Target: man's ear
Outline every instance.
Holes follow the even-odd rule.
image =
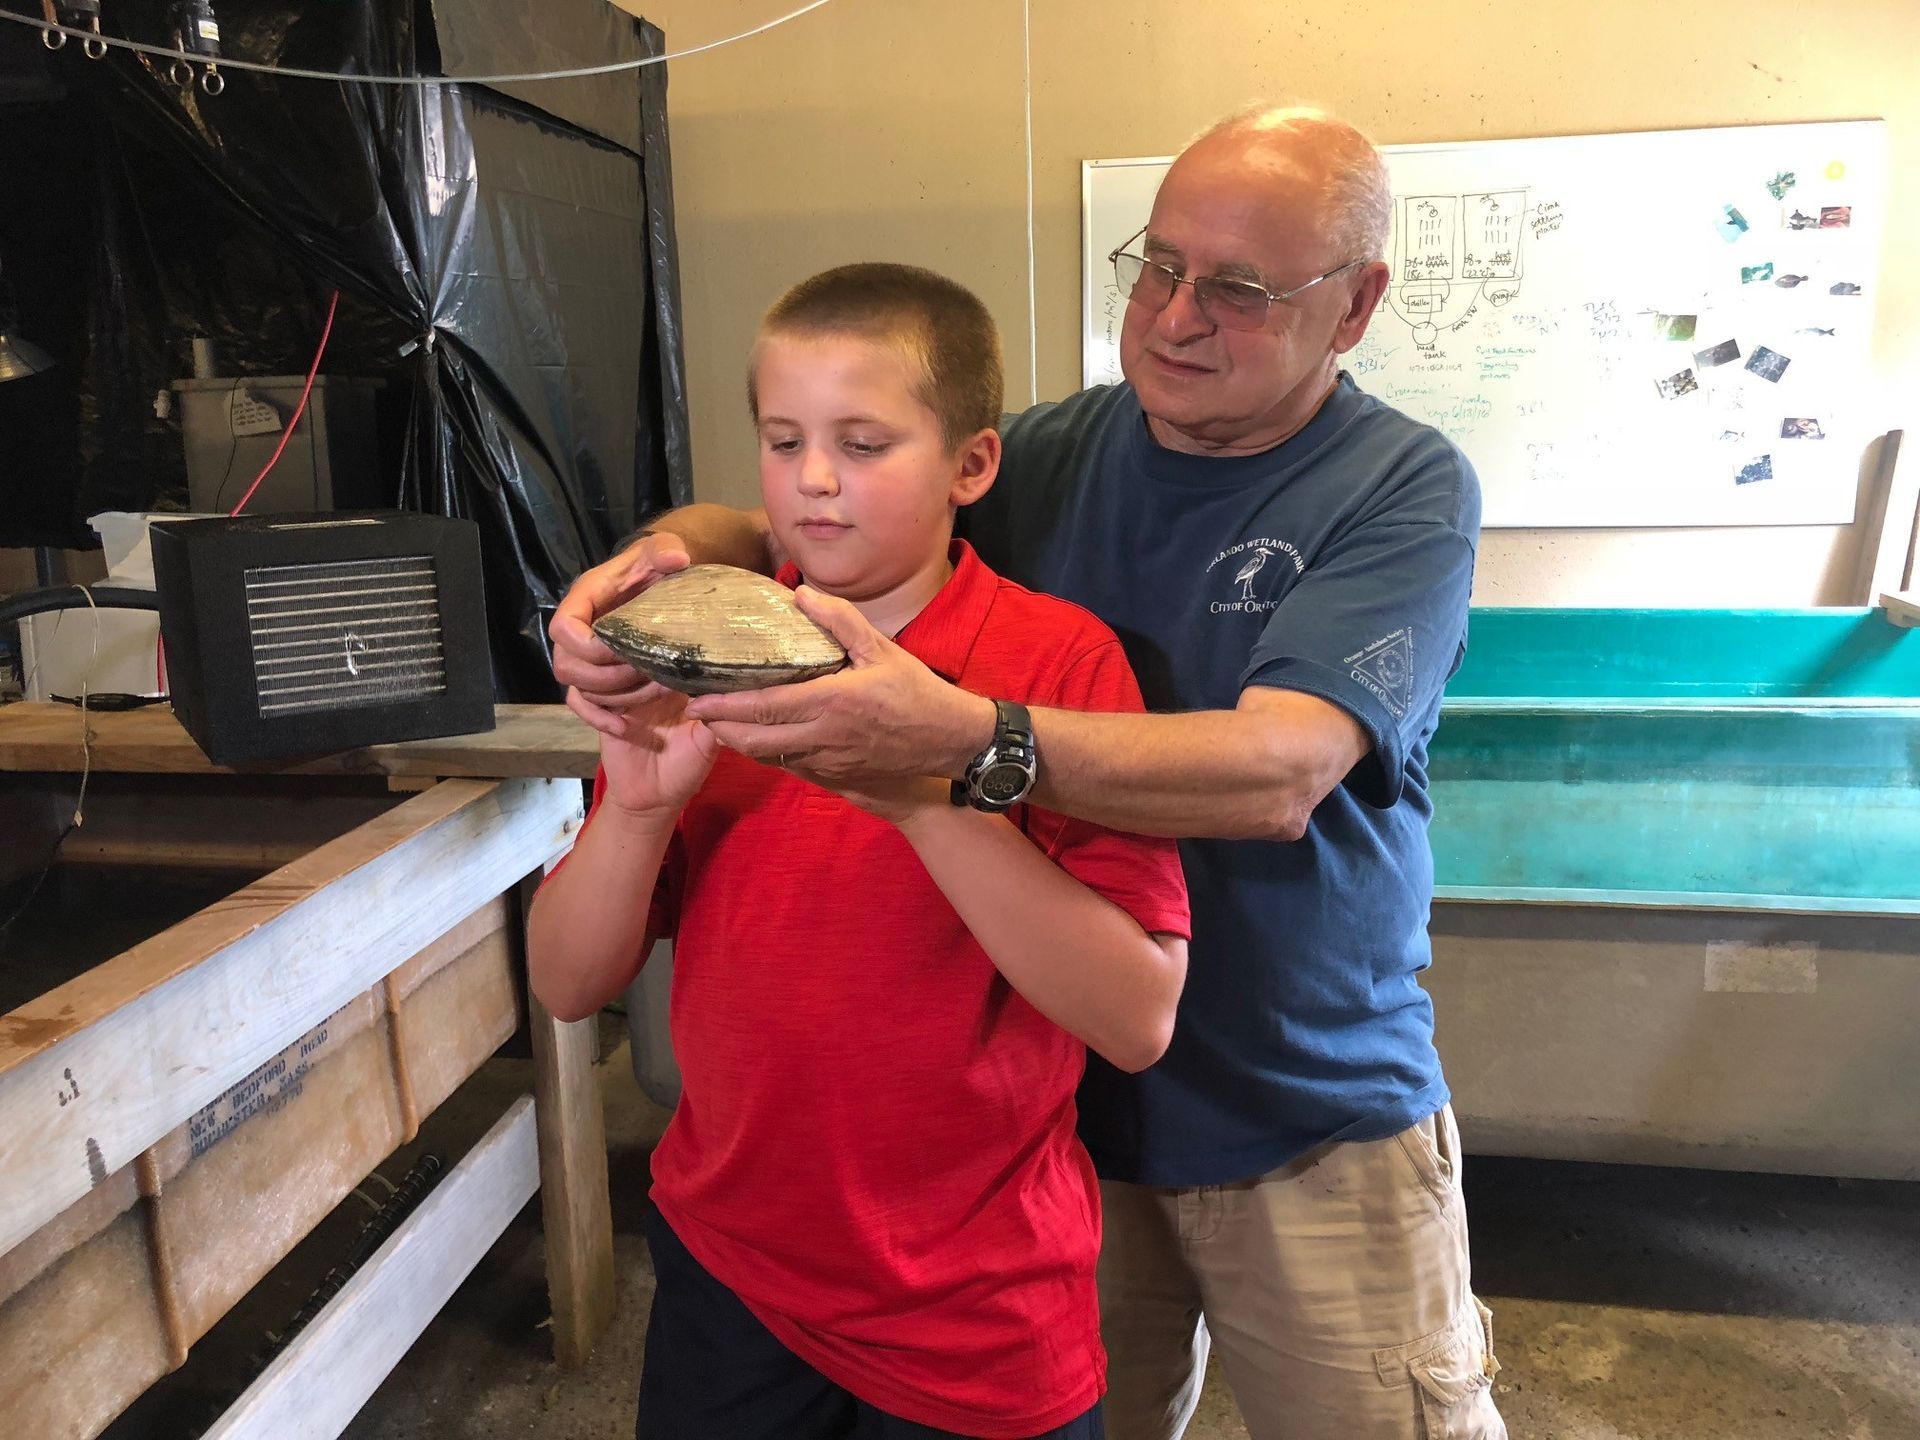
[[[1363,337],[1387,287],[1390,276],[1389,267],[1383,261],[1372,261],[1360,271],[1360,277],[1351,290],[1349,303],[1336,328],[1333,340],[1335,354],[1343,354],[1355,347]]]
[[[1002,441],[997,429],[988,428],[978,432],[962,443],[955,454],[956,469],[950,489],[950,502],[956,506],[970,505],[986,494],[996,480],[1002,453]]]

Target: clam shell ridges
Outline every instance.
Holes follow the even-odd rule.
[[[787,589],[769,578],[730,566],[700,565],[664,577],[639,596],[595,622],[595,633],[632,665],[672,688],[693,694],[745,689],[817,677],[844,666],[845,653],[834,639],[799,611]]]

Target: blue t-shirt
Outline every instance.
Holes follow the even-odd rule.
[[[1462,658],[1481,504],[1472,466],[1443,435],[1359,391],[1345,374],[1316,416],[1284,444],[1252,457],[1204,458],[1167,450],[1153,440],[1130,386],[1098,387],[1010,419],[998,483],[962,516],[963,532],[990,565],[1017,582],[1079,602],[1119,633],[1152,710],[1232,709],[1246,685],[1276,686],[1320,696],[1356,717],[1373,751],[1316,809],[1303,839],[1291,842],[1196,839],[1180,843],[1194,916],[1190,965],[1173,1041],[1161,1063],[1134,1076],[1092,1058],[1081,1091],[1081,1133],[1102,1176],[1154,1185],[1210,1185],[1261,1175],[1324,1141],[1384,1138],[1429,1115],[1449,1099],[1434,1046],[1431,1005],[1414,976],[1432,960],[1427,930],[1432,893],[1427,754],[1443,688]]]

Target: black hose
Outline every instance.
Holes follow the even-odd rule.
[[[156,592],[144,589],[104,585],[84,586],[70,584],[18,592],[0,598],[0,624],[10,623],[44,612],[88,607],[87,592],[91,593],[93,604],[100,608],[157,611],[160,604]]]
[[[444,1162],[436,1155],[426,1154],[410,1169],[391,1195],[363,1227],[349,1255],[331,1269],[286,1326],[273,1339],[261,1359],[262,1368],[297,1336],[359,1271],[425,1197],[439,1179]]]

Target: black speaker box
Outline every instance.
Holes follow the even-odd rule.
[[[493,690],[477,527],[470,521],[403,512],[339,512],[154,522],[150,531],[172,709],[212,762],[219,764],[258,762],[403,740],[492,730]]]

